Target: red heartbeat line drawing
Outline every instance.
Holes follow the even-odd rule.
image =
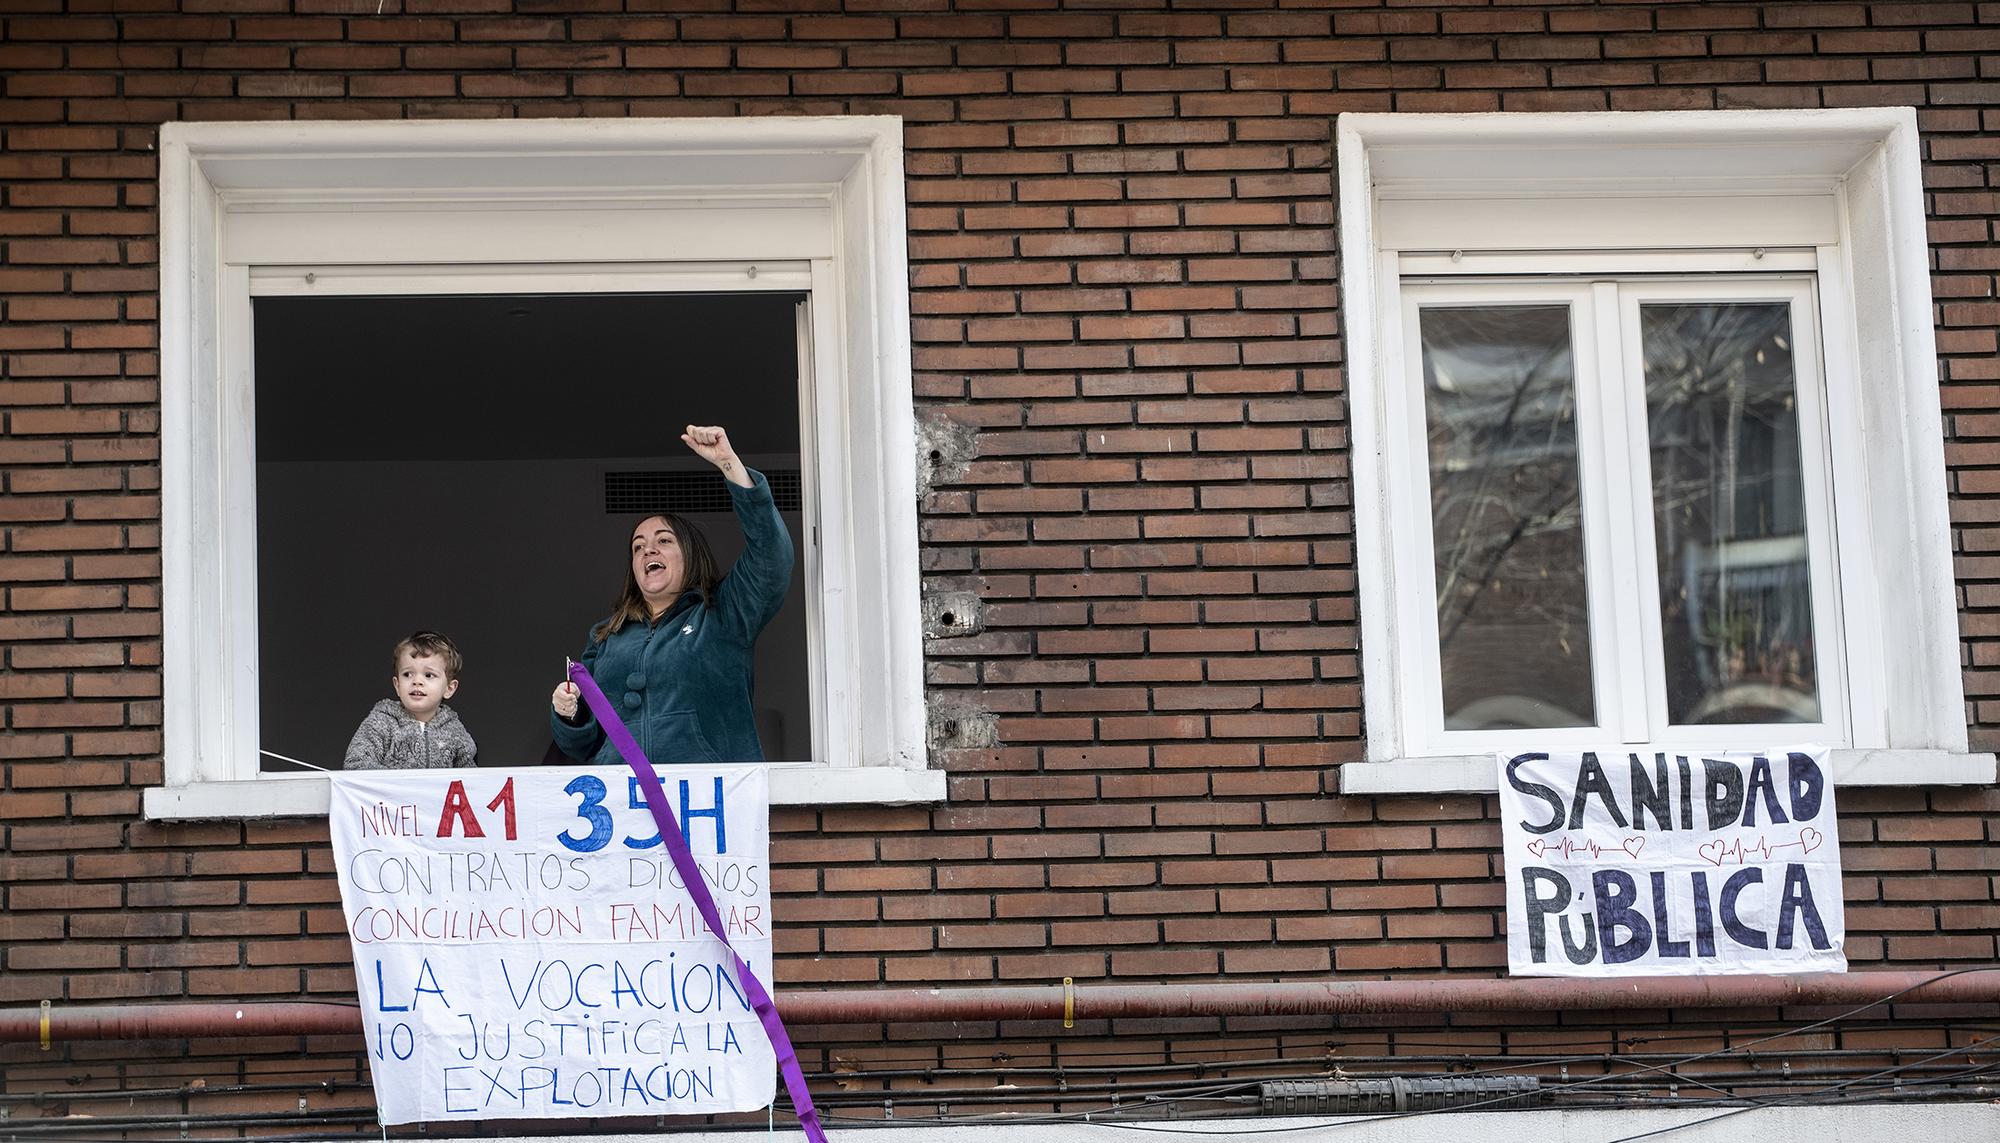
[[[1537,858],[1543,857],[1545,853],[1559,851],[1565,860],[1580,852],[1588,852],[1593,860],[1608,851],[1601,847],[1594,841],[1576,841],[1566,836],[1557,841],[1549,841],[1538,838],[1526,843],[1525,848]],[[1646,840],[1643,836],[1623,839],[1618,849],[1630,858],[1636,859],[1645,846]]]
[[[1824,835],[1815,829],[1809,827],[1801,830],[1796,841],[1774,844],[1770,843],[1767,837],[1760,836],[1754,843],[1713,841],[1699,845],[1696,850],[1703,859],[1719,867],[1733,858],[1738,865],[1744,864],[1750,855],[1755,854],[1768,861],[1773,853],[1780,850],[1797,847],[1805,854],[1809,854],[1824,841]]]

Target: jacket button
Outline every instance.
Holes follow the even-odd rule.
[[[626,681],[628,690],[637,691],[643,691],[646,686],[646,678],[643,673],[636,671],[629,673]]]
[[[636,692],[628,691],[623,697],[624,704],[627,708],[636,709],[643,703],[643,696]]]

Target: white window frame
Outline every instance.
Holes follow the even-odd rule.
[[[1755,277],[1491,280],[1403,279],[1402,384],[1384,389],[1389,424],[1402,424],[1401,446],[1390,450],[1398,567],[1427,570],[1436,566],[1421,353],[1410,346],[1420,310],[1517,305],[1562,306],[1568,314],[1576,407],[1577,454],[1595,722],[1588,726],[1488,731],[1450,730],[1443,725],[1442,676],[1434,575],[1404,574],[1396,577],[1397,613],[1408,617],[1411,702],[1405,705],[1405,736],[1419,756],[1629,744],[1719,749],[1756,741],[1848,741],[1848,681],[1836,578],[1829,451],[1851,454],[1863,447],[1859,439],[1828,443],[1811,278],[1801,275]],[[1660,300],[1729,303],[1781,302],[1790,314],[1811,575],[1820,722],[1766,726],[1673,726],[1668,715],[1650,477],[1650,447],[1643,415],[1639,305]],[[1872,685],[1872,673],[1853,681]]]
[[[164,124],[160,138],[164,785],[144,791],[148,819],[240,818],[324,814],[329,786],[320,775],[263,772],[259,766],[254,423],[250,298],[268,294],[786,289],[810,293],[811,407],[802,409],[802,449],[817,525],[802,540],[810,585],[816,762],[772,767],[774,804],[900,803],[942,800],[946,776],[929,768],[925,746],[905,211],[900,118],[871,116],[708,120]]]
[[[1386,393],[1402,381],[1402,283],[1429,272],[1511,274],[1815,270],[1831,437],[1868,440],[1865,454],[1835,456],[1833,476],[1849,733],[1833,750],[1834,780],[1845,785],[1990,784],[2000,769],[1993,754],[1968,752],[1916,121],[1909,107],[1859,110],[1445,115],[1345,114],[1337,122],[1343,299],[1362,642],[1366,759],[1341,767],[1344,794],[1487,792],[1495,787],[1491,753],[1445,753],[1409,732],[1425,690],[1421,652],[1412,649],[1431,597],[1413,598],[1395,588],[1415,513],[1399,515],[1390,482],[1410,438]]]

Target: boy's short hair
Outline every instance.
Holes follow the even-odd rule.
[[[438,657],[443,659],[445,675],[448,681],[457,681],[462,669],[462,656],[450,638],[440,633],[421,629],[397,643],[392,653],[392,675],[407,651],[418,657]]]

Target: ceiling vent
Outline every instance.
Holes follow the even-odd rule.
[[[733,510],[724,479],[718,471],[672,471],[610,472],[604,476],[604,511],[610,515],[729,513]],[[779,511],[799,511],[802,505],[802,476],[798,469],[762,470],[771,488]]]

